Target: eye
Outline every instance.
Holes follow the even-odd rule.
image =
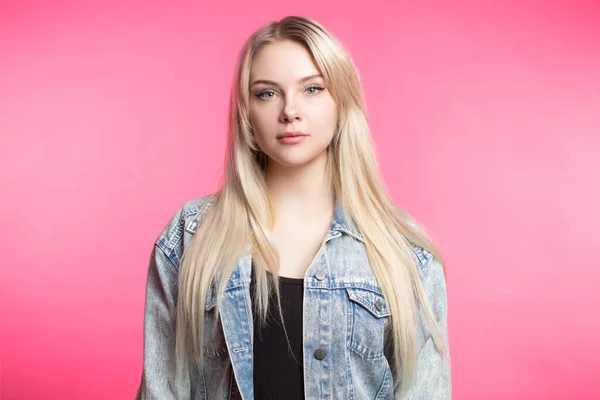
[[[309,94],[313,95],[320,91],[324,90],[324,88],[318,85],[310,85],[306,90],[308,91],[312,89],[317,90],[310,93]]]
[[[273,90],[264,90],[255,95],[256,97],[262,100],[266,100],[271,99],[274,97],[275,93]],[[325,88],[318,85],[312,85],[305,89],[310,95],[314,95],[321,91],[323,91]]]
[[[264,100],[272,98],[272,96],[268,97],[264,97],[265,94],[274,94],[275,92],[271,90],[265,90],[255,95],[260,99],[262,99]]]

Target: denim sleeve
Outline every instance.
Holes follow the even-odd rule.
[[[143,368],[141,382],[135,399],[158,399],[162,400],[190,398],[190,387],[189,370],[187,364],[184,369],[183,379],[176,379],[175,338],[175,329],[178,270],[158,244],[155,244],[151,254],[147,276],[145,299],[144,320],[144,346]]]
[[[418,357],[418,364],[413,384],[407,394],[406,399],[429,399],[442,400],[451,399],[452,392],[450,359],[443,359],[432,338],[428,332],[428,336],[419,350]],[[449,351],[447,316],[447,291],[444,271],[439,259],[433,257],[422,267],[425,271],[423,278],[423,286],[431,306],[435,318],[440,328],[446,346]]]

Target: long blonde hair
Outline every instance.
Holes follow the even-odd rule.
[[[185,251],[180,265],[176,331],[176,353],[178,370],[181,375],[186,355],[201,368],[203,360],[204,314],[205,301],[211,285],[216,288],[218,314],[221,296],[239,257],[252,253],[256,268],[256,308],[263,324],[267,312],[269,288],[275,288],[277,303],[280,299],[278,287],[279,255],[269,232],[273,221],[265,174],[268,160],[255,141],[249,118],[249,76],[252,59],[261,47],[279,40],[292,40],[306,47],[314,59],[337,106],[338,116],[337,128],[329,148],[326,170],[336,196],[344,210],[353,220],[364,237],[369,262],[390,308],[394,358],[393,366],[395,389],[406,389],[414,374],[417,354],[416,326],[420,303],[437,348],[447,356],[445,344],[427,300],[412,253],[410,242],[421,247],[441,260],[441,255],[424,231],[408,213],[395,205],[386,191],[379,169],[371,136],[358,72],[350,56],[336,38],[317,22],[305,17],[289,16],[277,22],[269,22],[251,35],[240,52],[230,99],[228,148],[222,185],[209,212],[204,215],[197,231]],[[268,282],[265,265],[269,265],[275,282]]]

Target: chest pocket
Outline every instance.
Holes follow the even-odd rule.
[[[384,357],[384,328],[390,316],[390,312],[384,296],[376,291],[361,287],[347,287],[346,290],[349,300],[348,305],[348,345],[351,350],[364,358],[372,360]]]

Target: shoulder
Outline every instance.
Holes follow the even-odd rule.
[[[420,279],[424,290],[429,299],[434,305],[434,312],[438,314],[445,314],[447,292],[445,271],[443,261],[431,252],[421,246],[409,241],[412,252],[413,259],[417,267]],[[407,213],[401,214],[404,221],[421,234],[430,239],[426,229]]]
[[[187,201],[177,210],[164,227],[156,240],[156,246],[160,248],[174,265],[178,266],[185,247],[187,243],[196,231],[201,218],[212,205],[216,197],[216,193],[211,193]]]
[[[420,279],[423,284],[426,291],[431,290],[437,292],[440,284],[445,284],[445,271],[441,260],[429,251],[424,248],[423,247],[409,241],[410,246],[412,251],[412,255],[418,270]]]
[[[447,292],[446,279],[443,261],[434,254],[421,246],[409,241],[412,252],[413,259],[418,270],[420,280],[424,293],[427,297],[430,308],[437,322],[445,332],[447,329]],[[420,314],[420,323],[422,335],[419,341],[421,347],[429,334],[429,327],[424,321],[424,315]],[[416,228],[419,232],[428,236],[420,225],[412,220],[409,224]]]
[[[413,254],[413,258],[423,277],[427,276],[431,265],[434,261],[434,257],[432,253],[420,246],[410,242],[410,244]]]
[[[412,255],[420,274],[421,279],[425,278],[428,274],[430,267],[435,261],[433,254],[421,246],[416,244],[409,240],[408,242],[412,251]],[[398,213],[404,222],[422,235],[429,237],[424,228],[411,216],[406,212],[405,211]]]

